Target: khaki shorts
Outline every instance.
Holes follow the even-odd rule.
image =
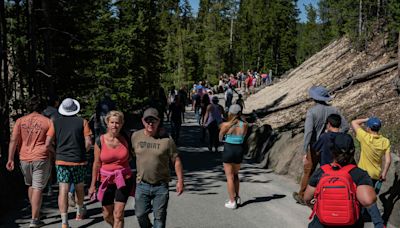
[[[21,166],[21,170],[24,176],[25,183],[26,185],[31,186],[36,189],[43,190],[45,187],[49,178],[51,172],[51,168],[50,159],[46,159],[48,160],[43,160],[28,162],[22,161],[20,162]]]

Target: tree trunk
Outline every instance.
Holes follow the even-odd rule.
[[[45,73],[52,75],[53,75],[53,70],[52,51],[52,47],[51,30],[45,28],[44,33],[44,53]],[[51,28],[51,20],[50,15],[49,0],[42,0],[42,5],[45,21],[46,27]],[[47,87],[48,91],[47,92],[50,97],[55,95],[54,83],[53,82],[54,78],[52,76],[48,81]]]
[[[400,82],[400,32],[399,30],[398,37],[398,70],[397,68],[398,72],[397,77]]]
[[[382,0],[377,0],[377,10],[376,14],[378,21],[380,16],[381,1]]]
[[[28,64],[28,68],[29,84],[28,82],[29,88],[29,95],[31,96],[37,94],[39,94],[38,87],[39,89],[39,80],[37,80],[36,75],[36,68],[37,64],[36,53],[37,46],[36,45],[36,22],[35,15],[34,4],[33,0],[28,0],[28,53],[29,58],[28,56],[29,61]]]
[[[1,50],[0,72],[2,69],[2,74],[0,73],[0,87],[1,85],[0,92],[1,96],[0,97],[0,145],[2,153],[6,155],[10,132],[9,121],[9,93],[11,89],[9,85],[8,72],[8,66],[7,43],[7,29],[6,24],[5,9],[4,0],[0,0],[0,5],[1,35],[1,43],[0,52]]]
[[[361,39],[362,27],[362,0],[359,0],[359,18],[358,31],[358,35]]]
[[[17,30],[16,35],[22,37],[22,33],[23,29],[21,26],[21,11],[20,0],[15,0],[16,20],[16,26]],[[15,96],[16,99],[21,99],[23,100],[25,96],[24,93],[24,84],[25,86],[23,74],[21,69],[16,69],[14,70],[18,75],[19,97]],[[12,68],[16,67],[21,68],[19,67],[25,65],[19,61],[26,58],[24,58],[24,46],[19,43],[18,43],[16,47],[15,54],[15,58],[18,59],[19,64],[18,64]],[[23,57],[18,57],[21,56]]]

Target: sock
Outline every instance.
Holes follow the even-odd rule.
[[[61,213],[61,216],[62,224],[68,224],[68,213]]]
[[[77,210],[77,214],[81,215],[82,214],[84,209],[83,205],[81,206],[77,205],[76,210]]]

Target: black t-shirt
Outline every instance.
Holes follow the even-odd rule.
[[[182,104],[176,104],[175,102],[170,105],[169,109],[171,112],[171,120],[176,123],[178,122],[181,123],[182,119],[182,113],[184,108],[183,108]]]
[[[365,185],[373,186],[373,185],[372,181],[367,172],[357,167],[353,169],[349,173],[353,180],[356,185],[356,186]],[[320,168],[314,172],[309,181],[309,185],[313,187],[316,187],[323,173],[322,169]],[[314,218],[310,223],[308,227],[311,228],[330,228],[330,226],[325,226],[321,224],[316,215]],[[344,226],[347,228],[360,228],[364,227],[364,223],[361,215],[360,218],[354,225],[350,226]]]
[[[195,106],[198,107],[202,106],[201,105],[201,96],[198,94],[194,94],[192,98],[195,102]]]
[[[313,146],[314,151],[319,152],[320,152],[320,161],[319,161],[321,166],[327,164],[329,164],[333,162],[333,157],[331,151],[332,151],[333,143],[334,138],[339,134],[343,134],[345,133],[333,132],[328,132],[321,134],[318,140]]]

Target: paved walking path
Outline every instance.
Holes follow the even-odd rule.
[[[186,114],[186,121],[182,128],[181,143],[178,147],[184,164],[185,192],[179,198],[175,192],[175,181],[171,182],[167,222],[167,227],[176,228],[210,228],[219,227],[256,228],[273,227],[282,228],[307,227],[310,211],[307,207],[296,204],[291,196],[292,192],[297,190],[298,186],[294,181],[283,176],[273,174],[271,170],[259,169],[256,164],[243,164],[240,174],[241,182],[240,194],[242,199],[242,206],[236,210],[224,209],[224,204],[227,197],[225,178],[223,171],[221,159],[221,153],[209,153],[206,144],[200,144],[200,129],[195,122],[193,112],[188,110]],[[101,213],[101,203],[87,204],[88,218],[82,221],[74,221],[75,210],[70,208],[69,218],[71,227],[109,227],[103,220]],[[20,204],[19,211],[12,211],[0,219],[0,227],[29,227],[30,215],[30,209],[26,201],[16,203]],[[48,228],[60,227],[60,218],[58,212],[56,192],[52,197],[44,197],[44,204],[42,212],[43,220]],[[125,212],[125,227],[139,227],[135,216],[134,205],[134,199],[130,197]]]

